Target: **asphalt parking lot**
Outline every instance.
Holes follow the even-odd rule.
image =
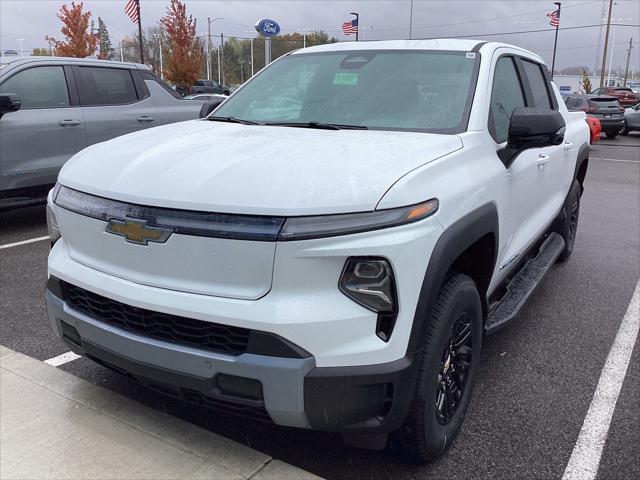
[[[640,133],[603,140],[592,148],[574,255],[566,264],[554,266],[516,322],[496,335],[485,338],[481,371],[463,429],[455,444],[439,461],[426,466],[411,464],[392,448],[378,453],[345,448],[337,435],[285,428],[219,415],[145,390],[127,379],[82,358],[60,365],[61,369],[227,437],[329,479],[520,478],[542,479],[561,478],[573,451],[610,350],[640,277]],[[43,295],[49,246],[46,236],[44,207],[40,206],[0,213],[0,344],[40,360],[47,360],[68,350],[53,337],[46,318]],[[640,346],[636,343],[610,427],[598,473],[598,479],[640,479]]]

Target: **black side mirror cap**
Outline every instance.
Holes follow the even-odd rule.
[[[225,98],[217,98],[204,102],[200,110],[199,114],[199,118],[205,118],[216,108],[223,102],[227,99]]]
[[[0,117],[7,113],[14,112],[20,110],[21,106],[21,101],[17,95],[17,94],[8,93],[0,94]]]
[[[566,124],[561,114],[557,110],[530,108],[523,107],[514,110],[510,120],[507,145],[498,151],[498,156],[504,164],[508,168],[522,151],[533,148],[537,148],[563,144]]]

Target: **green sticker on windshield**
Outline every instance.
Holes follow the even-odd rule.
[[[349,85],[353,86],[357,85],[358,81],[358,74],[350,72],[339,72],[335,74],[333,82],[334,85]]]

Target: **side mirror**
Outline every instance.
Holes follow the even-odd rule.
[[[225,98],[217,98],[204,102],[200,109],[199,118],[203,118],[207,117],[210,113],[222,103],[227,99]]]
[[[20,110],[21,106],[21,101],[16,94],[4,93],[0,95],[0,117],[7,113],[14,112]]]
[[[539,148],[548,146],[559,145],[563,142],[566,124],[562,116],[558,111],[547,109],[525,108],[518,108],[513,113],[510,120],[507,145],[497,152],[504,165],[508,168],[522,151],[533,148]]]

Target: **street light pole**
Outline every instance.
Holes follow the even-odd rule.
[[[625,71],[623,86],[626,87],[629,69],[629,65],[630,59],[631,49],[633,48],[632,41],[633,37],[631,37],[629,41],[629,47],[627,53],[627,57]]]
[[[250,37],[250,54],[251,72],[251,76],[255,75],[254,74],[254,36]],[[245,34],[250,34],[255,35],[255,31],[244,31]]]
[[[211,64],[211,24],[217,20],[225,19],[221,17],[217,17],[213,19],[207,18],[208,25],[207,34],[207,60],[206,64],[207,68],[207,79],[210,80],[211,78],[211,69],[212,71]]]
[[[211,49],[211,20],[208,16],[207,20],[208,24],[207,35],[207,59],[206,63],[207,71],[207,80],[211,80],[211,57],[210,53]]]
[[[410,0],[410,15],[409,34],[409,39],[412,39],[412,27],[413,9],[413,0]]]
[[[159,42],[159,47],[160,53],[159,58],[160,56],[160,73],[161,79],[164,79],[163,68],[163,59],[162,38],[162,34],[154,34],[154,35]]]

